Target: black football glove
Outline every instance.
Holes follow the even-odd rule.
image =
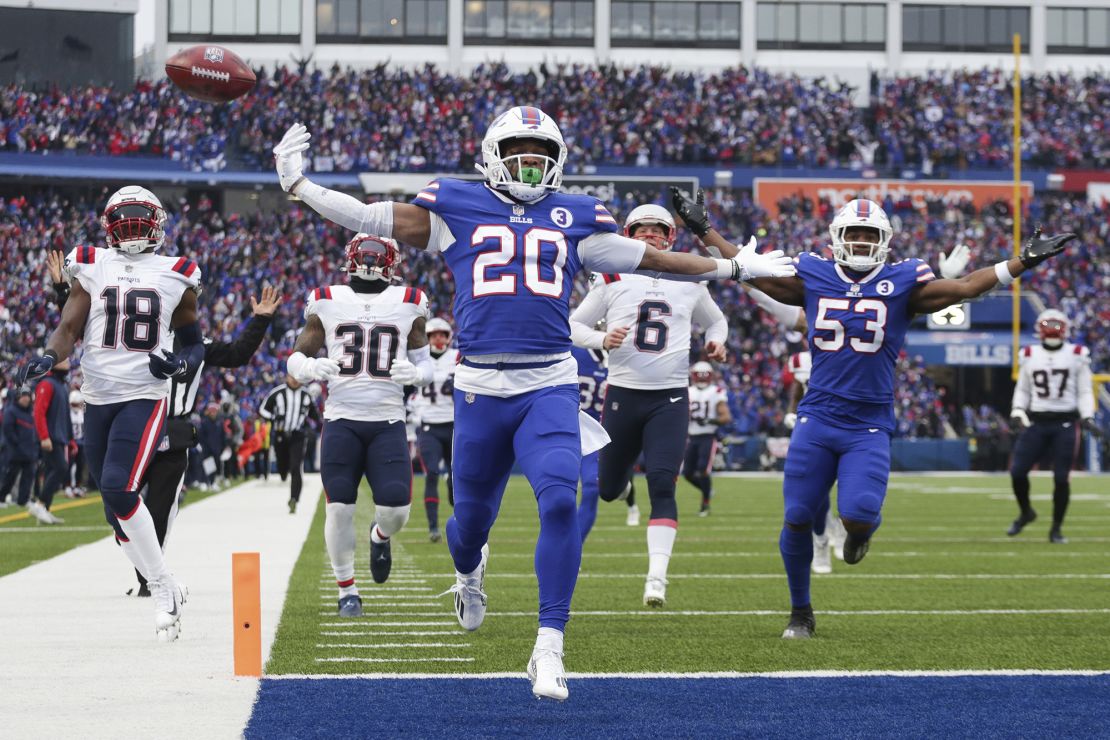
[[[691,199],[679,188],[675,186],[670,186],[673,209],[691,231],[700,238],[705,236],[712,228],[705,203],[704,189],[698,188],[695,199]]]
[[[1081,421],[1082,428],[1093,435],[1097,438],[1103,438],[1106,436],[1104,432],[1093,418],[1086,418]]]
[[[166,379],[181,376],[187,373],[188,368],[187,361],[183,358],[179,358],[170,352],[165,352],[164,357],[159,355],[155,352],[148,353],[149,361],[149,370],[152,376],[161,379]]]
[[[1042,238],[1042,227],[1038,226],[1020,253],[1020,259],[1025,269],[1031,269],[1053,256],[1063,251],[1066,243],[1076,238],[1077,234],[1070,232],[1053,236]]]
[[[52,370],[57,358],[51,350],[28,361],[19,371],[17,379],[17,387],[21,387],[48,374]]]

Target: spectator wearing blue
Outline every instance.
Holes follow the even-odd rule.
[[[27,507],[30,514],[44,523],[53,523],[40,517],[48,512],[30,498],[32,485],[35,475],[35,465],[39,457],[40,445],[34,422],[32,407],[32,392],[26,387],[20,389],[14,401],[4,410],[2,428],[2,446],[6,450],[8,462],[5,476],[0,485],[0,507],[6,507],[10,504],[6,501],[18,477],[19,486],[16,504]]]

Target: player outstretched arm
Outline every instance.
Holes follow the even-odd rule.
[[[959,279],[949,280],[943,279],[930,282],[917,289],[910,301],[909,308],[914,313],[929,313],[942,309],[955,303],[982,295],[998,285],[1010,285],[1017,276],[1063,251],[1066,243],[1077,237],[1075,233],[1067,233],[1043,238],[1039,226],[1023,249],[1019,256],[973,272]]]
[[[215,342],[205,345],[204,356],[205,361],[214,366],[223,367],[239,367],[248,363],[261,344],[270,325],[274,314],[282,301],[282,296],[275,287],[267,286],[262,289],[261,302],[252,296],[250,300],[253,311],[251,318],[246,326],[232,342]]]
[[[77,340],[82,337],[91,306],[91,297],[79,282],[74,280],[70,295],[63,309],[59,325],[52,333],[43,354],[32,359],[21,369],[18,380],[20,385],[44,376],[50,372],[56,362],[61,358],[69,357],[72,353]]]
[[[304,124],[296,123],[288,129],[281,141],[273,149],[280,183],[283,190],[297,196],[326,219],[359,233],[393,238],[415,247],[426,248],[431,237],[432,223],[429,211],[414,205],[387,201],[371,204],[367,204],[345,194],[322,187],[311,182],[303,173],[303,152],[307,150],[311,136]]]
[[[287,372],[300,382],[310,382],[315,380],[328,381],[338,376],[340,369],[339,364],[327,357],[320,358],[314,357],[325,345],[325,329],[318,315],[310,315],[307,320],[305,326],[295,342],[294,351],[287,360]]]

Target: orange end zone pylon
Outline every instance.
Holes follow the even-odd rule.
[[[232,553],[234,656],[234,674],[238,676],[254,676],[259,678],[262,674],[260,614],[260,556],[258,552]]]

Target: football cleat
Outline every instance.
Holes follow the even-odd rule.
[[[482,547],[480,564],[471,574],[463,574],[456,571],[456,583],[449,589],[442,594],[453,593],[456,613],[460,626],[469,631],[474,631],[480,627],[484,619],[487,601],[487,597],[483,590],[485,573],[489,557],[489,547],[487,543]]]
[[[665,579],[648,577],[645,583],[643,598],[643,605],[655,608],[660,608],[664,606],[666,601],[666,588],[667,582]]]
[[[811,606],[792,609],[790,619],[788,624],[782,635],[782,639],[810,639],[815,633],[815,616]]]
[[[870,544],[870,538],[864,539],[858,539],[854,537],[849,533],[846,537],[844,547],[844,562],[851,565],[858,564],[864,557],[868,551]]]
[[[390,540],[388,539],[381,543],[375,542],[372,535],[370,541],[370,566],[371,574],[375,583],[383,583],[388,580],[391,570],[392,561]],[[376,526],[376,522],[372,522],[370,526],[371,534]]]
[[[1007,536],[1015,536],[1021,532],[1025,526],[1035,521],[1037,517],[1036,512],[1031,509],[1027,512],[1022,512],[1013,522],[1007,532]]]
[[[288,502],[289,514],[295,514],[298,502],[296,499],[290,498]]]
[[[561,653],[550,649],[542,649],[537,647],[533,652],[528,664],[527,673],[532,685],[533,694],[538,699],[548,698],[560,701],[566,700],[569,694],[566,680],[566,676]]]
[[[637,505],[634,504],[628,507],[626,521],[626,526],[638,526],[640,523],[640,513]]]
[[[814,547],[813,557],[811,565],[813,573],[818,574],[828,574],[832,572],[831,560],[832,556],[831,538],[827,532],[824,536],[818,537],[817,535],[813,535]]]
[[[54,521],[57,517],[52,516],[49,511],[45,508],[41,502],[37,501],[32,501],[26,504],[26,511],[41,524],[51,525],[57,523]]]
[[[1049,542],[1052,544],[1068,544],[1068,540],[1062,533],[1060,527],[1056,526],[1053,526],[1050,531],[1049,536]]]
[[[708,501],[703,501],[701,504],[698,515],[700,517],[707,517],[710,513],[710,505]]]
[[[361,598],[357,593],[340,598],[338,601],[338,616],[343,617],[359,617],[363,616],[363,607]]]
[[[437,530],[429,530],[429,538],[430,542],[435,543],[441,541],[441,533]]]
[[[172,642],[179,638],[181,631],[180,618],[183,606],[187,599],[188,590],[184,585],[177,582],[172,576],[167,574],[159,581],[150,583],[151,592],[155,605],[155,620],[156,634],[159,642]]]

